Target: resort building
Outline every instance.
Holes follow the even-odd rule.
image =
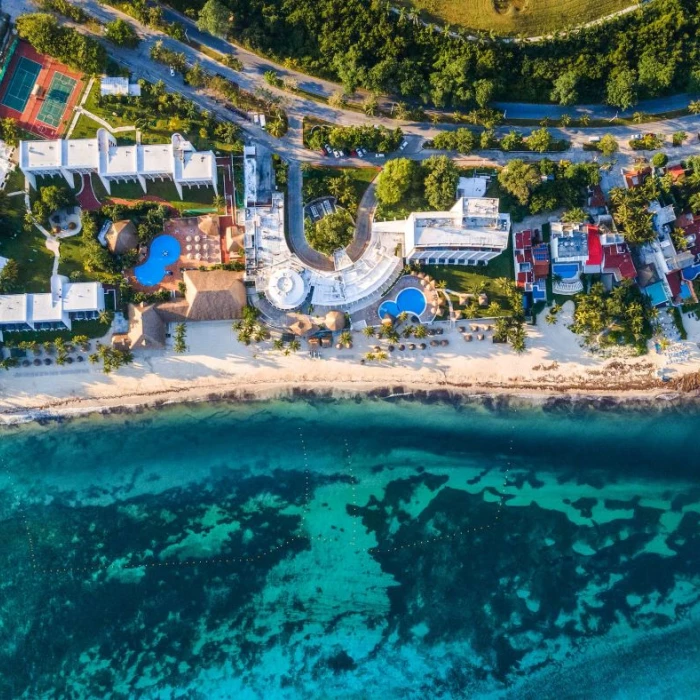
[[[71,283],[63,276],[53,276],[51,283],[52,291],[47,293],[0,295],[0,333],[11,332],[71,329],[73,321],[96,319],[105,308],[103,285],[97,282],[81,283]]]
[[[518,287],[531,296],[534,303],[546,300],[546,281],[549,275],[550,267],[549,245],[534,238],[533,231],[528,230],[513,233],[514,245],[514,257],[516,281]]]
[[[510,231],[510,214],[499,212],[499,200],[494,198],[474,197],[460,197],[449,212],[413,212],[405,222],[404,255],[408,262],[419,261],[425,264],[442,265],[485,265],[507,248]]]
[[[173,134],[169,144],[144,145],[140,144],[118,146],[115,137],[105,129],[99,129],[95,138],[20,142],[19,166],[33,187],[37,188],[37,177],[59,175],[65,178],[71,187],[75,186],[74,175],[96,174],[107,191],[111,194],[111,182],[138,181],[146,194],[148,181],[159,180],[171,180],[182,199],[184,187],[212,187],[217,193],[217,175],[215,154],[211,151],[199,152],[179,134]]]

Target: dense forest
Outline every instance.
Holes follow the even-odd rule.
[[[700,85],[700,5],[694,0],[653,0],[635,12],[610,22],[541,43],[505,43],[484,35],[478,42],[450,36],[413,22],[405,11],[390,13],[390,3],[383,0],[208,0],[208,11],[223,1],[230,12],[227,18],[230,37],[287,65],[343,83],[347,91],[362,87],[442,107],[469,107],[494,99],[541,101],[547,98],[563,104],[602,100],[625,109],[640,99],[689,90],[695,93]],[[205,0],[169,0],[173,6],[196,19]]]

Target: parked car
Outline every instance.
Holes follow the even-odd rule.
[[[366,149],[360,147],[357,149],[357,153],[358,157],[362,157],[363,158],[365,157],[367,153]]]
[[[400,145],[399,149],[402,151],[407,147],[408,143],[405,139],[404,139]]]
[[[375,156],[375,158],[380,159],[382,159],[386,157],[386,155],[382,153],[376,153]]]
[[[593,136],[588,139],[588,142],[591,144],[596,144],[600,142],[601,138],[597,136]]]
[[[339,156],[342,157],[346,157],[347,154],[346,153],[344,150],[340,150],[339,152]]]
[[[170,68],[170,75],[173,77],[175,77],[176,73],[174,68],[171,65]]]
[[[333,155],[335,158],[339,158],[340,156],[340,152],[339,150],[335,150],[333,151]]]
[[[324,147],[325,150],[327,155],[329,155],[329,156],[333,154],[333,150],[329,144],[325,144]]]
[[[635,133],[637,134],[633,134],[630,138],[630,140],[640,140],[645,136],[641,133]]]

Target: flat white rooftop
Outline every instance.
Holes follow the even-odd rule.
[[[71,283],[63,286],[63,305],[65,310],[70,312],[91,310],[99,307],[103,300],[103,290],[102,285],[96,282],[86,282],[82,283]]]
[[[59,299],[55,302],[51,293],[42,293],[29,295],[31,306],[31,317],[34,322],[48,322],[61,321],[63,318],[64,309]]]
[[[216,168],[213,154],[209,153],[185,152],[181,160],[176,158],[175,164],[176,170],[176,178],[182,182],[206,180],[212,178],[212,168]]]
[[[140,147],[140,158],[139,169],[141,173],[146,174],[173,173],[172,150],[172,144],[157,144],[155,145],[145,145]]]
[[[52,140],[50,141],[22,141],[20,145],[20,167],[22,170],[35,169],[60,168],[62,163],[62,140]]]
[[[28,297],[24,294],[16,294],[14,295],[0,295],[0,322],[5,323],[23,323],[27,321],[29,313]]]

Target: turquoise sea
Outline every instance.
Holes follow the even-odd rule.
[[[627,411],[372,400],[300,400],[258,403],[181,406],[134,415],[104,416],[3,430],[0,440],[0,698],[455,698],[688,698],[700,696],[700,414],[697,410]]]

